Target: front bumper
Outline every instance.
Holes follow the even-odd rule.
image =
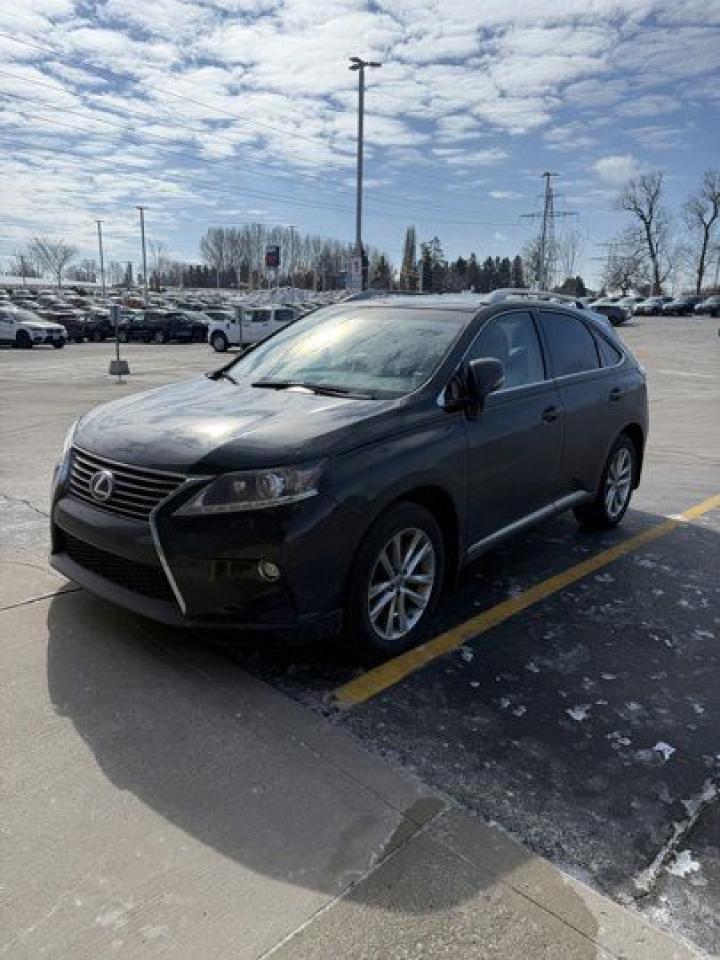
[[[330,498],[318,496],[297,504],[265,510],[218,517],[180,518],[172,516],[179,502],[175,495],[154,511],[151,523],[124,518],[76,499],[62,489],[55,495],[52,511],[52,567],[95,594],[142,615],[175,626],[273,631],[280,634],[324,635],[336,632],[341,626],[344,589],[351,555],[348,551],[347,524]],[[282,571],[275,583],[263,579],[257,566],[262,559],[274,562]]]

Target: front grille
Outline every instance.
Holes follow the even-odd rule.
[[[129,560],[98,548],[68,534],[63,534],[63,550],[67,556],[80,566],[101,577],[121,587],[149,598],[173,602],[173,595],[166,577],[161,568]]]
[[[153,508],[182,484],[185,479],[182,475],[165,473],[105,460],[74,447],[72,452],[69,487],[71,495],[100,509],[129,518],[144,521],[148,519]],[[113,476],[113,488],[110,498],[102,503],[94,498],[90,491],[90,480],[99,470],[108,470]]]

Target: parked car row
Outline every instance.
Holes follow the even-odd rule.
[[[47,343],[59,348],[70,342],[100,342],[117,337],[123,342],[163,343],[168,342],[209,342],[219,351],[256,342],[298,317],[345,297],[345,291],[330,291],[315,295],[312,299],[300,299],[305,292],[280,289],[256,291],[252,294],[224,295],[207,291],[200,295],[181,292],[149,295],[145,301],[140,293],[114,293],[106,297],[88,296],[73,291],[41,291],[25,289],[0,291],[0,308],[3,312],[0,342],[24,348]],[[116,327],[111,308],[120,306],[120,320]]]
[[[680,316],[708,314],[712,316],[720,316],[720,295],[705,297],[697,295],[684,295],[679,297],[663,296],[640,297],[642,296],[606,297],[594,301],[584,297],[583,303],[590,309],[608,316],[615,326],[624,322],[631,316]],[[625,321],[621,317],[617,311],[625,312]]]

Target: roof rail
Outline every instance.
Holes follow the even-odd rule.
[[[538,290],[526,288],[500,288],[491,292],[489,296],[488,302],[492,304],[501,302],[511,299],[523,299],[548,300],[556,302],[576,303],[577,298],[560,294],[552,291]]]

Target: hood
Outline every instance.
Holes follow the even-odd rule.
[[[41,318],[31,320],[23,321],[23,323],[27,323],[28,326],[40,328],[49,331],[57,331],[66,332],[65,328],[62,324],[45,320]]]
[[[200,474],[280,465],[322,458],[391,433],[403,408],[398,400],[370,400],[327,397],[304,392],[258,388],[202,377],[144,392],[93,409],[80,420],[74,439],[76,445],[95,455],[124,463],[174,472]]]

